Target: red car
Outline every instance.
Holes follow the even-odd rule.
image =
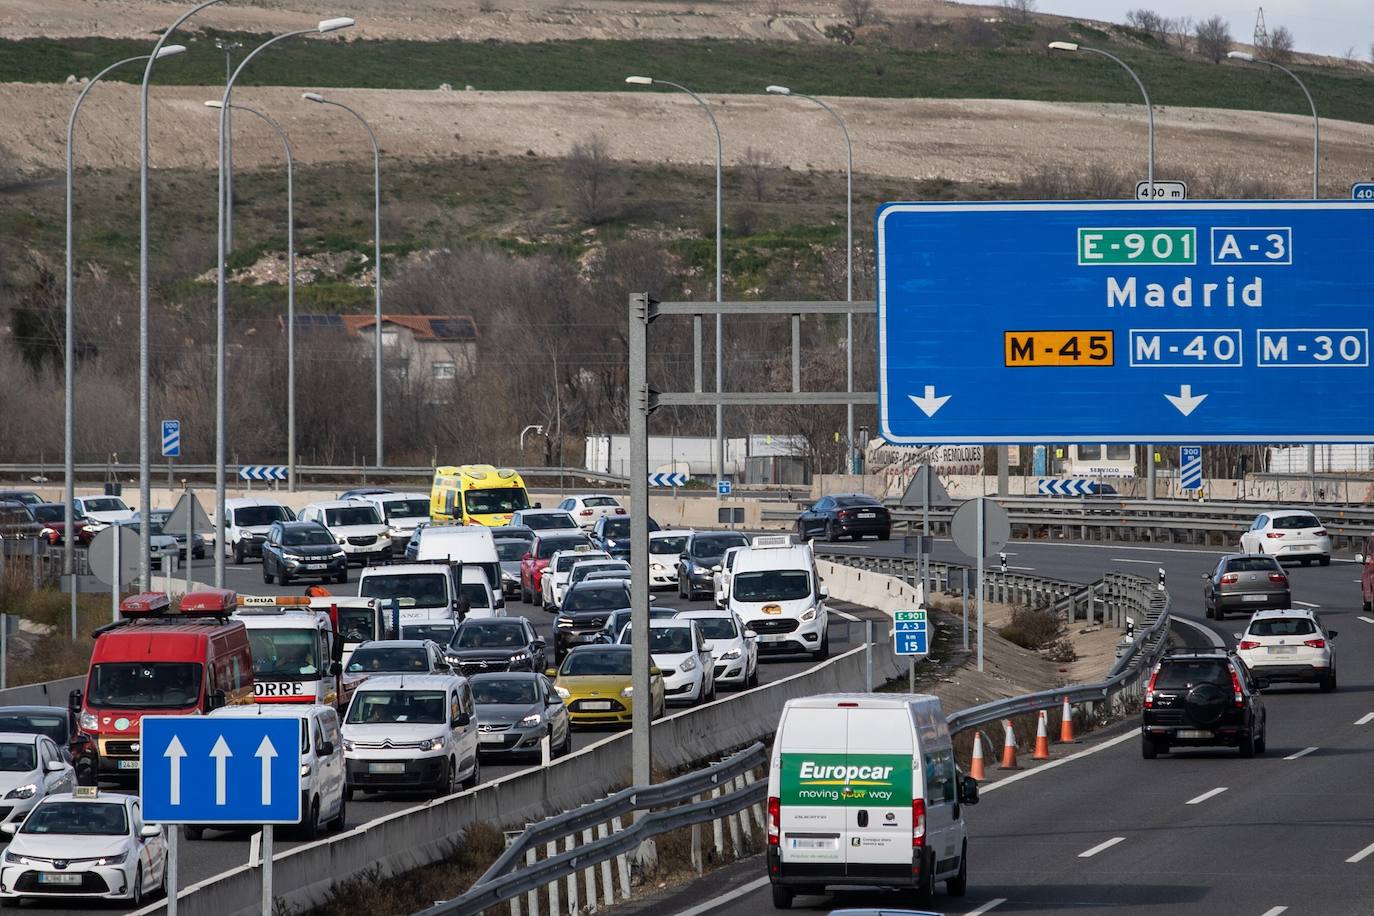
[[[43,524],[42,537],[52,546],[64,544],[65,520],[65,506],[61,503],[40,503],[30,507],[37,521]],[[78,513],[72,522],[75,533],[75,543],[82,546],[89,546],[93,536],[88,529],[86,520]]]
[[[520,580],[521,600],[531,604],[535,603],[540,592],[540,575],[555,552],[567,549],[574,549],[581,545],[591,546],[590,540],[585,534],[571,532],[566,529],[552,529],[548,534],[538,534],[520,563]]]

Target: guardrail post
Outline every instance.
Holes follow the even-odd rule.
[[[574,914],[580,913],[577,878],[577,874],[575,870],[569,873],[567,877],[567,895],[569,907],[568,912]],[[573,834],[565,837],[565,852],[572,852],[576,847],[576,838]]]
[[[759,830],[765,829],[765,815],[761,805],[755,804],[745,809],[751,814],[753,821],[757,826]],[[743,775],[744,783],[746,787],[750,787],[755,783],[756,779],[752,770],[748,770]]]
[[[866,692],[871,694],[874,690],[874,676],[873,661],[874,639],[874,624],[872,620],[865,620],[865,676]]]
[[[724,837],[723,824],[721,819],[718,818],[712,821],[713,838],[717,859],[723,861],[725,857],[724,850]],[[718,787],[711,790],[711,797],[716,799],[721,793],[720,787]]]
[[[556,879],[547,885],[547,892],[549,900],[549,910],[550,916],[560,916],[561,912],[559,883]],[[546,858],[554,858],[557,854],[557,841],[549,841],[546,845]]]
[[[698,875],[704,874],[704,861],[702,847],[701,824],[695,824],[691,826],[690,857],[691,865]],[[696,795],[691,798],[694,805],[701,800],[701,795]]]
[[[752,848],[752,837],[750,823],[750,816],[748,808],[742,808],[736,815],[744,849]],[[742,791],[745,785],[743,775],[738,775],[731,781],[732,791]],[[735,853],[736,858],[741,858],[741,848],[737,847]]]
[[[614,891],[610,859],[601,862],[601,879],[603,886],[603,900],[606,906],[610,908],[614,903]],[[597,839],[606,839],[609,835],[609,829],[607,824],[603,822],[597,826]]]
[[[627,899],[631,896],[630,879],[630,872],[628,860],[624,853],[616,857],[616,863],[621,887],[622,899]],[[617,816],[612,821],[611,825],[614,832],[619,833],[623,828],[621,818]]]
[[[587,902],[590,911],[595,912],[596,908],[596,868],[594,864],[588,866],[584,871]],[[593,840],[592,830],[589,828],[582,831],[582,842],[584,846],[590,844]]]
[[[526,898],[529,914],[529,916],[539,916],[539,906],[538,889],[527,892]],[[537,861],[537,850],[532,847],[526,851],[525,861],[527,866],[533,866]]]
[[[736,859],[740,856],[742,845],[742,841],[739,820],[733,815],[728,815],[724,818],[728,823],[730,833],[732,854]],[[728,795],[730,790],[727,786],[733,787],[733,780],[725,786],[722,786],[720,790],[722,795]]]

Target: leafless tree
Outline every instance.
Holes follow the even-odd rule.
[[[1268,34],[1268,40],[1257,49],[1263,59],[1279,63],[1285,63],[1292,59],[1294,48],[1294,38],[1290,30],[1285,26],[1278,26]]]
[[[1037,10],[1037,0],[1002,0],[1001,5],[1005,16],[1011,20],[1021,22],[1029,21],[1031,14]]]
[[[1156,11],[1141,8],[1129,11],[1126,15],[1126,21],[1129,26],[1147,34],[1161,43],[1167,42],[1170,31],[1170,21]]]
[[[1228,23],[1220,16],[1213,16],[1197,24],[1195,34],[1199,53],[1214,63],[1220,63],[1226,56],[1233,42]]]
[[[614,218],[618,210],[620,187],[617,172],[604,136],[597,135],[574,144],[564,163],[563,173],[572,197],[572,206],[578,218],[594,226]]]
[[[851,27],[856,29],[861,28],[876,21],[877,15],[874,5],[874,0],[843,0],[841,6],[846,21]]]
[[[1194,32],[1194,20],[1188,16],[1180,16],[1169,19],[1169,25],[1175,45],[1181,50],[1188,51]]]
[[[750,146],[746,148],[739,162],[753,191],[754,199],[760,202],[765,199],[770,169],[774,168],[774,162],[771,156],[765,151]]]

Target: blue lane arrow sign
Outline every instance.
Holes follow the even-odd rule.
[[[294,718],[155,716],[142,719],[140,770],[145,819],[154,824],[292,824],[300,821],[300,721]]]

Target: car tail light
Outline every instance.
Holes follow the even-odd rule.
[[[837,516],[841,518],[847,518],[851,517],[854,513],[850,510],[838,510]]]
[[[1231,668],[1230,674],[1233,692],[1233,705],[1238,708],[1244,707],[1244,699],[1238,675],[1234,668]]]
[[[780,798],[770,796],[767,801],[768,824],[767,831],[768,844],[772,846],[780,845]]]
[[[1266,533],[1266,538],[1274,539],[1281,538],[1285,536],[1285,532],[1270,532]]]
[[[1157,665],[1150,677],[1143,702],[1144,708],[1152,708],[1154,695],[1155,686],[1159,671]]]
[[[1318,529],[1311,533],[1314,536],[1320,537],[1327,536],[1328,532],[1324,529]]]
[[[1239,644],[1238,648],[1241,650],[1245,650],[1259,648],[1261,644],[1257,641],[1251,640],[1242,640]]]
[[[623,508],[616,508],[614,513],[618,516],[622,516],[626,514],[626,510]]]
[[[1221,576],[1220,583],[1224,585],[1231,584],[1236,584],[1238,581],[1238,575],[1233,573],[1228,573]]]
[[[924,847],[926,827],[925,818],[925,803],[923,798],[917,798],[912,800],[912,848]]]
[[[580,511],[579,516],[591,516],[594,512],[590,509],[585,509]]]
[[[1303,645],[1307,647],[1321,649],[1326,648],[1326,640],[1322,638],[1316,638],[1304,641]]]
[[[1271,583],[1286,585],[1288,584],[1288,579],[1286,575],[1281,573],[1271,573],[1268,578]]]

